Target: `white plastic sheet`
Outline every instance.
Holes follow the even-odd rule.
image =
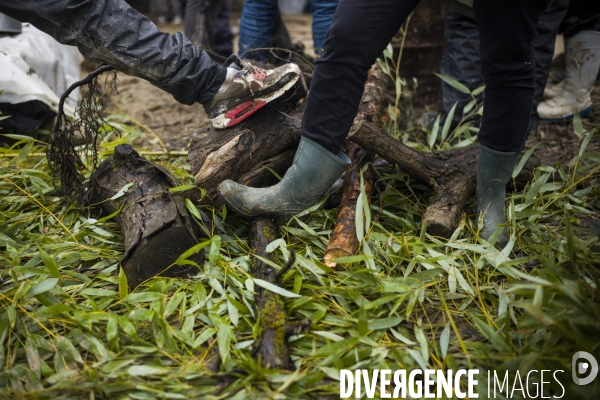
[[[16,104],[34,100],[38,100],[48,105],[53,111],[57,112],[60,96],[71,84],[80,79],[81,72],[80,65],[83,59],[76,47],[63,45],[59,43],[48,35],[28,24],[23,24],[23,33],[11,36],[0,34],[0,89],[3,93],[0,97],[0,102]],[[79,88],[70,95],[65,104],[65,112],[68,116],[73,117],[76,105],[80,97]]]

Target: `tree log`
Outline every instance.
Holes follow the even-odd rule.
[[[347,170],[342,189],[342,198],[340,204],[335,226],[328,244],[324,257],[324,261],[330,268],[334,268],[338,265],[333,260],[336,258],[355,255],[360,245],[356,233],[356,207],[357,201],[361,193],[360,176],[360,171],[367,161],[366,152],[356,144],[352,144],[347,147],[347,152],[352,161],[351,168]],[[363,176],[365,187],[365,194],[369,203],[371,198],[372,190],[372,182],[373,176],[370,168],[367,168]]]
[[[474,193],[476,184],[478,153],[479,149],[477,145],[435,153],[420,153],[404,145],[381,130],[378,126],[361,120],[355,122],[350,134],[349,139],[368,149],[376,150],[379,155],[387,161],[398,165],[405,171],[430,187],[434,193],[422,221],[427,225],[427,232],[432,235],[449,238],[459,224],[462,212],[466,206],[469,198]],[[527,162],[515,182],[517,187],[522,186],[533,178],[533,169],[541,164],[536,157],[531,157]]]
[[[251,178],[246,174],[263,166],[266,162],[288,150],[295,151],[300,139],[300,127],[304,108],[304,104],[298,104],[298,100],[304,97],[305,92],[301,84],[297,84],[283,99],[268,104],[259,112],[233,128],[222,130],[211,128],[200,136],[189,151],[189,161],[196,185],[205,189],[209,199],[213,200],[217,206],[221,204],[217,196],[217,185],[228,178],[241,183]],[[285,158],[272,165],[275,172],[282,175],[291,164],[291,159]],[[290,160],[289,164],[281,161]]]
[[[255,359],[260,360],[263,366],[269,368],[280,368],[290,370],[294,370],[287,344],[287,339],[289,335],[298,333],[311,325],[308,319],[295,324],[288,324],[284,303],[280,296],[268,290],[258,289],[256,297],[256,304],[260,319],[260,326],[259,335],[255,343],[252,353]],[[250,222],[250,246],[255,249],[258,256],[274,261],[273,255],[266,252],[266,246],[278,237],[278,229],[270,219],[259,217]],[[282,276],[293,264],[296,259],[293,252],[288,263],[278,273],[274,268],[257,258],[252,269],[252,276],[272,283],[277,284]]]
[[[478,149],[477,145],[435,153],[419,153],[388,135],[378,126],[378,118],[383,100],[387,77],[380,68],[373,68],[370,72],[359,108],[359,112],[347,139],[366,150],[379,155],[387,161],[396,164],[402,169],[431,188],[433,194],[423,219],[429,234],[442,237],[450,237],[459,224],[462,213],[475,190]],[[252,182],[252,177],[261,176],[255,180],[258,185],[269,184],[266,165],[273,163],[273,170],[281,175],[289,165],[285,162],[276,163],[278,153],[296,148],[300,135],[300,126],[303,114],[303,103],[295,104],[301,93],[296,92],[292,97],[278,103],[272,103],[259,113],[237,127],[223,131],[209,130],[190,152],[189,158],[197,185],[205,188],[209,197],[221,204],[216,198],[216,187],[222,180],[231,179],[241,182]],[[516,185],[521,186],[532,178],[534,168],[540,164],[538,158],[531,157],[516,180]]]
[[[104,214],[109,215],[116,213],[115,220],[119,225],[124,236],[124,253],[121,263],[131,287],[135,288],[144,281],[157,275],[176,277],[186,277],[198,269],[194,266],[188,265],[182,266],[173,264],[181,254],[198,243],[199,230],[197,225],[186,209],[183,196],[178,192],[169,193],[168,189],[180,185],[178,181],[162,167],[141,157],[128,145],[118,145],[114,154],[101,163],[91,178],[92,187],[91,202],[101,205]],[[203,262],[203,253],[198,253],[189,259],[199,264]],[[117,194],[128,185],[128,189],[121,197]]]

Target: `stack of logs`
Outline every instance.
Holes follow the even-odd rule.
[[[140,157],[130,147],[121,147],[99,167],[92,179],[95,203],[102,203],[106,213],[115,213],[124,233],[126,250],[122,264],[131,286],[135,287],[150,277],[160,274],[183,276],[195,270],[189,265],[178,265],[177,258],[188,248],[198,243],[199,230],[196,222],[184,205],[184,198],[188,197],[198,203],[212,202],[219,207],[216,186],[227,178],[252,186],[268,186],[277,182],[273,171],[282,176],[292,162],[300,137],[300,128],[304,110],[305,86],[298,84],[294,89],[236,127],[219,131],[211,129],[202,135],[189,152],[189,159],[196,185],[206,190],[207,197],[197,198],[198,190],[188,192],[168,191],[179,183],[163,168]],[[475,189],[478,145],[432,154],[418,153],[382,131],[378,117],[383,107],[386,76],[379,68],[370,71],[356,120],[350,132],[345,151],[353,161],[343,179],[338,216],[324,259],[332,267],[337,257],[355,255],[360,245],[355,232],[356,202],[361,192],[361,170],[366,198],[370,200],[373,176],[372,167],[368,165],[375,155],[400,168],[431,188],[433,194],[423,219],[429,234],[448,238],[457,227],[462,213]],[[289,325],[282,299],[274,293],[262,290],[258,293],[257,306],[261,319],[261,329],[253,353],[267,367],[292,368],[287,348],[287,336],[310,325],[309,320]],[[278,228],[266,217],[251,220],[249,231],[251,246],[263,257],[271,257],[265,251],[267,244],[279,236]],[[252,271],[254,277],[276,284],[293,263],[293,258],[279,273],[258,259]],[[517,179],[517,184],[530,180],[536,162],[532,157]],[[122,198],[117,195],[120,189],[133,181],[133,185]],[[199,264],[202,260],[202,252],[189,259]]]

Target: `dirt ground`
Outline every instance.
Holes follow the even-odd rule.
[[[168,94],[154,87],[144,80],[118,73],[118,93],[110,96],[109,113],[124,115],[144,125],[154,132],[170,151],[186,151],[200,133],[209,128],[210,124],[201,104],[189,106],[178,103]],[[560,124],[551,124],[541,123],[536,132],[531,132],[527,142],[528,148],[539,141],[543,142],[537,153],[542,155],[542,160],[553,160],[568,161],[568,154],[572,154],[579,140],[573,131],[572,123],[570,121]],[[310,54],[312,48],[311,15],[295,15],[283,17],[294,42],[302,42]],[[138,139],[137,146],[150,150],[161,150],[161,144],[151,135],[144,139]],[[583,122],[584,128],[600,127],[600,108]],[[600,81],[597,81],[592,96],[595,105],[600,105]],[[167,25],[161,28],[170,33],[183,29],[183,26]],[[238,31],[239,15],[231,19],[234,33]],[[592,148],[600,148],[600,138],[596,137],[591,144]],[[562,39],[557,41],[557,54],[562,48]],[[237,51],[237,33],[233,43]]]

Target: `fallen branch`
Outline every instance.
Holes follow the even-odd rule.
[[[342,196],[337,217],[335,226],[328,244],[324,257],[324,261],[330,268],[335,268],[338,264],[333,260],[340,257],[352,256],[356,254],[360,244],[356,234],[356,207],[357,201],[361,193],[360,176],[360,171],[367,162],[366,157],[366,152],[356,144],[351,144],[347,149],[348,154],[352,161],[351,168],[347,170],[342,189]],[[368,202],[370,203],[372,191],[372,181],[373,177],[370,168],[367,168],[363,177],[365,188],[365,194]]]
[[[180,185],[178,181],[163,168],[141,157],[128,145],[120,145],[115,148],[115,153],[100,164],[91,179],[92,190],[90,197],[93,203],[100,204],[106,216],[113,215],[123,234],[125,251],[121,263],[127,277],[129,285],[134,288],[144,281],[157,275],[176,277],[185,277],[198,270],[194,265],[174,265],[180,255],[198,243],[199,228],[186,209],[183,196],[177,192],[169,192],[170,188]],[[201,265],[203,261],[203,252],[199,252],[188,259]]]
[[[260,321],[260,330],[252,352],[253,357],[261,362],[264,367],[271,368],[280,368],[290,370],[294,370],[290,355],[287,345],[287,339],[290,335],[299,333],[310,326],[310,320],[306,319],[294,324],[288,324],[287,315],[282,298],[275,293],[264,289],[258,289],[256,297],[256,303]],[[250,244],[256,251],[256,255],[274,261],[273,255],[266,252],[266,246],[278,237],[277,228],[269,218],[256,218],[250,222]],[[283,275],[294,265],[295,257],[293,251],[286,265],[278,272],[271,266],[257,258],[252,271],[253,277],[264,280],[270,283],[278,284]]]

